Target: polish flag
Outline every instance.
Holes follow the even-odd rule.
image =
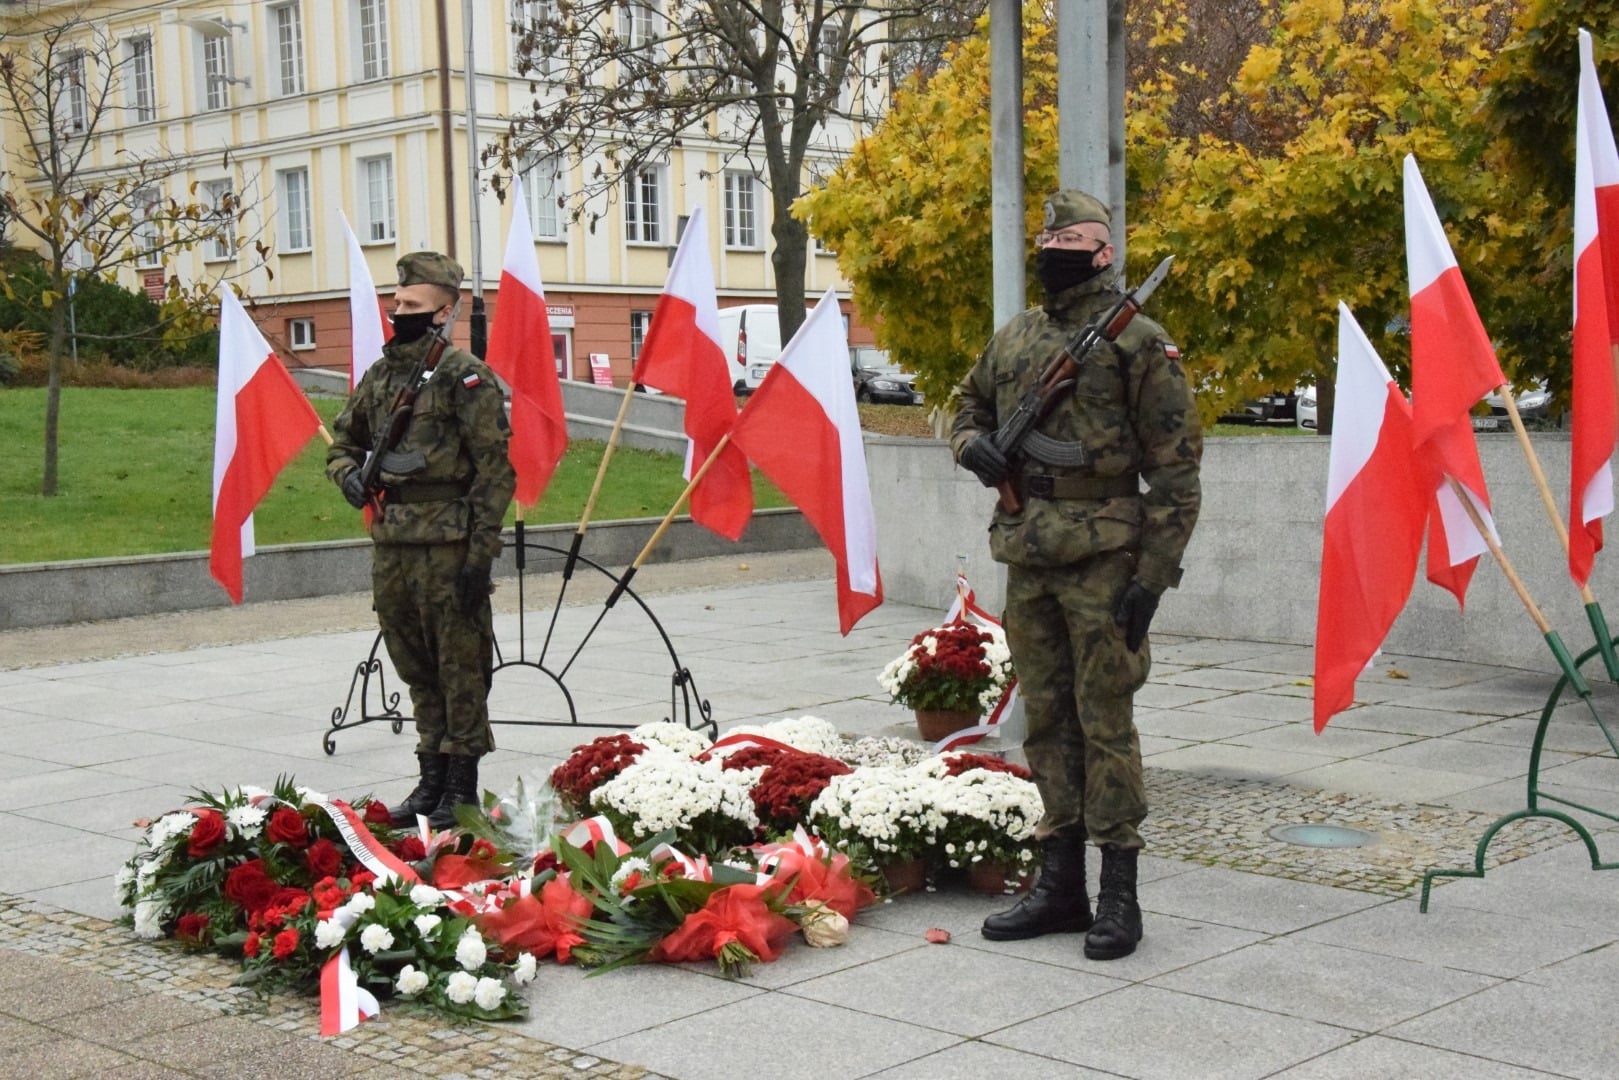
[[[1568,568],[1576,585],[1587,585],[1596,554],[1603,546],[1602,519],[1614,509],[1612,461],[1619,438],[1619,391],[1615,378],[1615,329],[1610,320],[1619,314],[1619,290],[1609,278],[1619,274],[1619,259],[1610,264],[1604,245],[1619,251],[1619,220],[1610,220],[1605,230],[1599,224],[1599,200],[1605,187],[1610,200],[1619,197],[1619,162],[1592,56],[1591,36],[1583,28],[1579,33],[1581,64],[1577,125],[1574,224],[1574,300],[1571,465]]]
[[[835,292],[829,288],[740,413],[731,439],[803,512],[835,558],[840,631],[846,636],[860,618],[883,602],[877,556],[876,527],[858,414],[849,372],[850,360]]]
[[[229,288],[221,291],[216,428],[213,486],[213,520],[209,563],[212,576],[225,588],[234,604],[243,602],[243,559],[255,553],[252,511],[269,491],[277,475],[320,428],[320,418]]]
[[[1314,666],[1314,728],[1320,734],[1330,717],[1352,705],[1355,681],[1379,648],[1411,592],[1433,495],[1426,470],[1415,467],[1412,448],[1412,409],[1345,304],[1340,302],[1336,399],[1331,443]]]
[[[717,301],[703,210],[694,207],[671,266],[665,288],[657,304],[631,380],[683,399],[688,449],[684,476],[690,480],[694,461],[704,462],[736,422],[737,410],[726,360],[720,344]],[[729,540],[738,540],[747,526],[753,507],[751,476],[746,456],[738,445],[728,444],[691,494],[692,519]]]
[[[1417,460],[1431,468],[1437,512],[1430,515],[1428,579],[1448,590],[1462,603],[1478,558],[1489,548],[1445,477],[1458,481],[1494,539],[1496,534],[1470,416],[1470,408],[1505,381],[1413,156],[1406,156],[1404,166],[1405,220],[1411,308],[1413,446]]]
[[[350,288],[349,299],[351,322],[351,367],[350,390],[357,386],[366,370],[381,356],[382,348],[391,335],[383,315],[382,302],[376,291],[362,248],[345,215],[341,215],[347,241]]]
[[[362,1021],[380,1015],[380,1007],[374,995],[360,985],[351,964],[348,947],[345,945],[338,954],[328,959],[322,969],[320,980],[320,1034],[328,1038],[353,1029]]]
[[[567,447],[567,430],[544,293],[521,176],[514,176],[511,188],[512,218],[500,281],[496,313],[489,340],[487,363],[510,386],[512,432],[508,453],[517,475],[516,500],[530,507],[539,500]]]

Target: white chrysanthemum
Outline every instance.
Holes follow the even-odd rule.
[[[620,890],[631,875],[638,873],[645,879],[651,876],[651,865],[646,859],[638,857],[630,857],[622,860],[618,868],[610,879],[610,884],[615,891]]]
[[[700,761],[650,749],[614,778],[596,789],[590,798],[593,806],[612,809],[632,820],[634,832],[643,838],[670,829],[684,832],[707,813],[734,819],[749,830],[759,824],[746,779],[724,769],[719,761]]]
[[[264,810],[256,806],[242,805],[230,809],[226,814],[227,821],[234,827],[240,836],[250,838],[257,836],[261,830],[267,816]]]
[[[929,754],[928,749],[915,741],[901,738],[866,736],[841,747],[836,756],[847,764],[856,767],[879,765],[906,766],[925,759]]]
[[[135,905],[133,915],[134,931],[137,936],[146,939],[156,939],[163,936],[162,924],[168,913],[167,905],[160,900],[142,900]]]
[[[414,925],[418,933],[424,938],[429,938],[442,922],[441,917],[435,914],[424,914],[414,918]]]
[[[396,983],[396,989],[403,996],[408,998],[416,996],[428,988],[430,981],[429,976],[424,972],[418,970],[411,965],[407,965],[400,970]]]
[[[828,721],[812,716],[807,715],[797,718],[786,718],[761,725],[739,725],[727,730],[725,736],[744,735],[760,735],[802,751],[827,756],[834,756],[842,746],[842,741],[835,726]]]
[[[317,923],[315,934],[315,942],[318,949],[327,950],[337,947],[344,941],[347,931],[343,923],[334,918],[323,920]]]
[[[362,948],[369,953],[375,954],[390,948],[394,942],[394,936],[388,928],[382,925],[373,923],[366,926],[360,936],[360,943]]]
[[[517,985],[528,985],[537,975],[537,960],[533,954],[525,952],[518,957],[513,974],[513,978]]]
[[[185,812],[176,812],[165,815],[150,826],[147,835],[148,844],[153,848],[161,847],[175,837],[188,834],[197,821],[196,816]]]
[[[630,738],[651,747],[655,745],[672,751],[683,756],[691,757],[702,753],[708,749],[709,740],[703,733],[686,728],[681,724],[663,721],[641,725],[630,732]]]
[[[328,796],[311,788],[303,786],[298,786],[295,790],[305,806],[312,803],[323,803],[328,801]]]
[[[499,980],[485,977],[477,980],[474,992],[474,1000],[478,1007],[487,1010],[493,1010],[499,1006],[506,996],[506,989]]]
[[[444,895],[441,891],[429,885],[419,883],[412,886],[409,893],[410,901],[419,907],[435,907],[443,903]]]
[[[465,971],[474,971],[483,965],[487,958],[487,948],[477,929],[469,928],[457,943],[456,952],[456,960]]]
[[[466,1004],[472,1002],[476,994],[478,978],[464,971],[452,973],[446,982],[445,991],[449,1000],[457,1004]]]
[[[136,880],[136,870],[131,864],[126,863],[115,873],[114,882],[115,895],[121,902],[124,895],[134,884]]]
[[[237,793],[243,802],[250,802],[268,797],[273,792],[251,785],[244,785],[239,788]]]

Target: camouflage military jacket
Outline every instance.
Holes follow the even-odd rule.
[[[371,523],[371,536],[376,543],[446,543],[472,537],[474,548],[493,558],[501,551],[500,529],[515,488],[515,474],[508,458],[509,428],[502,395],[491,369],[470,353],[449,347],[417,397],[412,421],[397,449],[402,452],[421,451],[427,467],[410,477],[382,471],[381,480],[399,493],[400,499],[385,502],[385,514]],[[410,378],[432,339],[430,335],[407,345],[387,344],[381,357],[366,372],[333,425],[334,441],[327,454],[327,475],[336,482],[362,464],[387,422],[400,390]],[[425,484],[449,493],[448,497],[411,502],[411,489],[431,494]]]
[[[1138,314],[1115,343],[1101,345],[1085,360],[1073,391],[1034,429],[1062,443],[1083,445],[1083,465],[1054,465],[1013,454],[1012,467],[1023,485],[1030,476],[1113,478],[1127,490],[1136,475],[1147,482],[1145,493],[1089,498],[1023,498],[1023,510],[1014,516],[997,508],[990,527],[991,554],[999,561],[1022,566],[1066,566],[1103,551],[1125,549],[1138,552],[1136,579],[1157,593],[1180,582],[1180,561],[1200,509],[1201,427],[1177,349],[1158,325]],[[957,390],[957,412],[950,443],[957,461],[971,439],[994,431],[1065,345],[1071,343],[1093,316],[1110,308],[1119,297],[1105,275],[1059,293],[1042,308],[1029,309],[1013,319],[994,336]]]

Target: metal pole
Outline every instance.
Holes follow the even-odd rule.
[[[1081,189],[1111,205],[1109,167],[1108,10],[1110,0],[1061,0],[1058,10],[1057,59],[1059,156],[1058,171],[1060,187]]]
[[[994,323],[998,329],[1025,308],[1026,240],[1025,234],[1023,150],[1021,0],[990,0],[992,209],[992,270]]]
[[[476,94],[475,83],[476,77],[473,23],[473,0],[462,0],[465,57],[465,80],[467,153],[468,157],[472,296],[472,310],[469,324],[471,352],[482,360],[487,352],[487,329],[483,290]]]
[[[1107,17],[1109,166],[1111,227],[1112,241],[1115,250],[1114,263],[1121,282],[1126,280],[1126,198],[1125,105],[1127,65],[1125,25],[1125,0],[1109,0]]]

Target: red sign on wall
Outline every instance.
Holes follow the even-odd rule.
[[[144,271],[143,278],[143,287],[147,296],[154,301],[162,301],[166,295],[167,285],[167,279],[162,269]]]
[[[589,353],[589,360],[593,384],[609,387],[614,386],[609,355],[605,353]]]

